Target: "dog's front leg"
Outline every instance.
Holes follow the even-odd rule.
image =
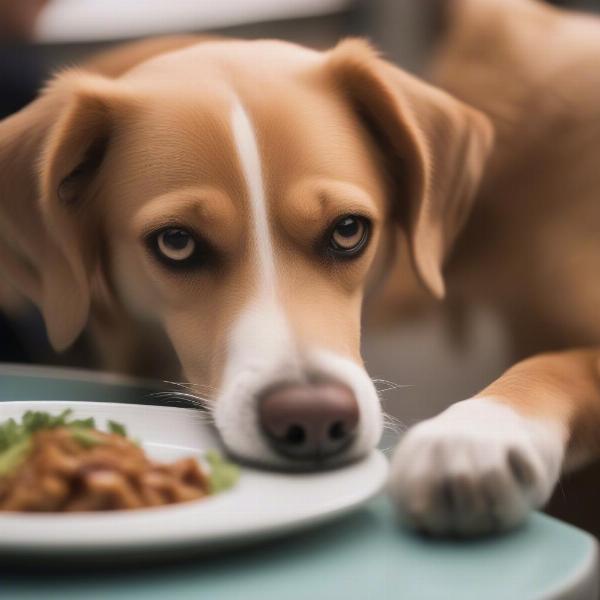
[[[439,535],[450,534],[473,535],[509,528],[523,520],[530,510],[541,506],[548,500],[564,464],[568,466],[580,463],[598,453],[600,442],[600,350],[576,350],[562,353],[539,355],[517,364],[475,397],[455,404],[436,417],[423,422],[408,431],[396,451],[392,462],[391,495],[403,519],[414,527]]]

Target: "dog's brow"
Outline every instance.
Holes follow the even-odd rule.
[[[263,291],[275,292],[275,270],[274,257],[268,219],[266,197],[263,181],[260,156],[255,134],[249,116],[240,102],[236,101],[232,113],[232,124],[234,139],[238,154],[243,175],[246,182],[254,234],[254,242],[257,253],[258,269]]]
[[[138,212],[132,222],[132,230],[135,236],[144,237],[161,227],[174,224],[194,226],[200,224],[204,235],[217,232],[221,241],[231,245],[240,235],[239,224],[235,209],[228,195],[216,189],[204,186],[177,189],[158,196],[147,202]]]

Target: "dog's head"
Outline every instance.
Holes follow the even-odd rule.
[[[490,126],[480,114],[381,60],[366,43],[354,40],[323,53],[276,41],[210,41],[154,57],[113,79],[76,70],[59,76],[35,103],[0,125],[0,269],[41,308],[52,343],[59,350],[71,344],[85,326],[94,294],[92,282],[101,276],[120,304],[138,318],[158,323],[168,335],[189,381],[212,386],[216,423],[228,448],[244,458],[279,465],[339,462],[362,455],[378,442],[382,421],[377,393],[359,357],[362,296],[381,266],[385,247],[402,227],[408,238],[414,266],[423,283],[437,296],[443,295],[442,260],[468,212],[490,143]]]

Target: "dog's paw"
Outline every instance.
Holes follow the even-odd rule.
[[[565,444],[565,431],[559,424],[523,417],[508,406],[489,399],[472,399],[457,403],[435,418],[422,422],[407,432],[396,451],[392,461],[390,493],[402,519],[411,526],[435,535],[476,535],[507,529],[520,523],[532,508],[540,507],[547,501],[559,475]]]

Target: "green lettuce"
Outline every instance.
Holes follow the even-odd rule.
[[[239,479],[240,473],[239,467],[223,458],[219,452],[213,450],[206,452],[205,459],[209,467],[209,490],[212,495],[229,489],[235,485]]]

